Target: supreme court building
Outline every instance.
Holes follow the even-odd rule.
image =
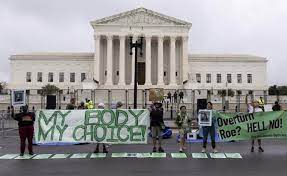
[[[130,55],[129,37],[132,36],[134,41],[139,37],[143,37],[143,56],[138,56],[138,89],[145,89],[153,88],[176,89],[226,89],[226,87],[237,90],[268,90],[266,70],[267,58],[249,55],[219,54],[215,55],[211,54],[192,54],[188,52],[189,33],[192,28],[191,23],[161,14],[157,12],[143,8],[138,8],[133,10],[89,22],[94,30],[94,51],[90,53],[37,53],[17,54],[10,56],[11,70],[11,80],[9,84],[9,88],[14,89],[41,89],[42,85],[53,84],[62,89],[67,89],[68,87],[76,89],[132,89],[134,84],[134,53]]]

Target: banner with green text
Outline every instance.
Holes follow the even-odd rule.
[[[37,143],[69,142],[84,143],[86,142],[93,143],[101,142],[99,143],[128,144],[143,144],[147,143],[147,132],[149,124],[149,111],[141,109],[131,109],[127,110],[121,109],[113,110],[115,109],[89,109],[85,110],[40,110],[36,112],[35,129],[35,138]]]
[[[267,112],[245,113],[241,113],[237,114],[233,113],[216,113],[218,129],[218,133],[221,139],[225,141],[234,140],[245,140],[259,138],[287,138],[287,111],[275,111],[273,112]]]

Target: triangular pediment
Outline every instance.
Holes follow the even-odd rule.
[[[176,25],[191,26],[191,23],[187,22],[171,17],[167,16],[145,8],[138,8],[133,10],[125,12],[115,15],[104,18],[97,20],[91,22],[92,25],[134,25],[138,26],[143,25]]]

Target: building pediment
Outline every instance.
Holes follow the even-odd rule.
[[[145,8],[139,8],[108,17],[97,20],[91,22],[92,26],[101,25],[128,25],[137,26],[152,25],[159,26],[157,25],[168,26],[185,26],[190,27],[191,23],[187,22],[171,17],[167,16]]]

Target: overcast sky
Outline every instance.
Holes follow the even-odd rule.
[[[206,53],[251,54],[265,57],[269,60],[268,65],[268,84],[287,84],[287,80],[285,76],[287,73],[287,2],[286,0],[0,0],[0,81],[9,81],[9,62],[8,57],[13,54],[32,52],[93,52],[94,45],[93,40],[93,32],[89,22],[93,20],[112,15],[139,7],[144,7],[174,17],[191,22],[193,25],[190,33],[189,48],[189,53]]]

